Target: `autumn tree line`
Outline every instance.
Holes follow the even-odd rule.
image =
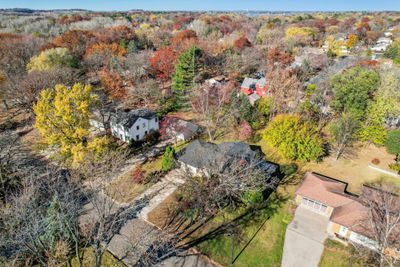
[[[106,175],[122,166],[127,156],[110,135],[96,136],[91,133],[89,121],[94,110],[148,108],[162,116],[172,112],[191,113],[204,130],[205,137],[210,141],[223,140],[225,135],[235,133],[235,138],[255,143],[262,139],[289,160],[303,162],[318,161],[332,153],[338,159],[346,155],[357,142],[372,143],[379,146],[385,145],[397,160],[392,165],[393,170],[399,171],[399,131],[387,128],[387,119],[400,117],[400,71],[399,18],[397,14],[387,13],[358,14],[354,13],[273,15],[252,18],[237,14],[167,13],[99,13],[61,14],[55,13],[51,15],[13,16],[5,14],[0,15],[0,95],[2,106],[0,126],[3,132],[0,152],[1,204],[1,260],[23,264],[61,264],[74,257],[81,261],[81,248],[94,244],[96,266],[100,266],[107,244],[116,230],[119,220],[128,216],[122,212],[115,217],[112,204],[97,196],[103,189],[94,180],[107,180]],[[226,192],[221,184],[193,179],[192,187],[184,188],[189,204],[199,203],[198,199],[206,199],[203,206],[194,206],[197,211],[188,229],[218,214],[218,201],[234,207],[227,199],[250,203],[254,196],[243,198],[242,188],[231,179],[232,190]],[[261,98],[253,107],[239,87],[245,77],[266,78],[270,95]],[[369,59],[369,48],[389,27],[393,27],[394,41],[384,56],[393,66]],[[85,199],[99,208],[96,212],[101,220],[82,229],[77,219]],[[342,61],[339,48],[344,45],[354,54],[348,67],[322,76],[322,82],[310,84],[309,80]],[[309,47],[318,48],[327,42],[331,48],[327,53],[307,55],[300,66],[293,64]],[[168,156],[162,167],[170,170],[173,151],[168,150]],[[193,190],[200,183],[210,185],[211,191]],[[25,140],[31,131],[40,133],[33,142]],[[223,75],[223,81],[213,84],[209,79]],[[252,177],[232,176],[242,182]],[[338,35],[346,35],[346,42],[338,41]],[[248,189],[261,185],[257,179]],[[176,245],[182,240],[174,239]]]

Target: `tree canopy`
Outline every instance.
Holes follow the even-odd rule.
[[[289,159],[295,160],[306,161],[317,160],[325,154],[324,147],[324,142],[316,127],[310,123],[302,120],[299,115],[290,115],[282,114],[275,117],[269,124],[262,134],[267,143],[277,148],[283,155]]]
[[[380,79],[379,74],[375,71],[360,67],[354,67],[345,71],[344,73],[335,75],[330,83],[334,94],[334,98],[331,103],[332,108],[338,113],[344,111],[356,114],[362,115],[365,111],[371,98],[371,97],[378,87]]]
[[[97,98],[93,93],[90,85],[84,85],[77,83],[70,88],[63,85],[58,85],[53,89],[46,89],[41,92],[39,99],[34,108],[34,112],[36,116],[35,126],[39,131],[46,144],[53,146],[59,149],[60,154],[66,159],[71,159],[73,165],[81,162],[87,153],[100,154],[107,141],[105,138],[89,138],[90,134],[90,129],[89,119],[90,109],[96,105]]]
[[[64,48],[54,48],[43,51],[39,55],[32,57],[30,61],[27,66],[27,71],[32,71],[36,70],[39,71],[48,70],[58,66],[61,67],[76,67],[76,62],[73,56],[69,53],[68,49]]]

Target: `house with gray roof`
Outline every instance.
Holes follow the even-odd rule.
[[[118,110],[111,115],[110,122],[110,126],[112,135],[126,142],[135,141],[139,141],[143,140],[146,135],[159,130],[159,119],[155,113],[148,109],[136,109],[134,110]]]
[[[189,169],[192,173],[209,175],[211,171],[221,173],[229,173],[233,164],[240,162],[239,164],[250,165],[265,173],[266,178],[274,178],[279,176],[279,165],[265,161],[259,148],[253,147],[243,142],[228,142],[217,144],[195,140],[176,154],[176,158],[181,164],[182,168]]]

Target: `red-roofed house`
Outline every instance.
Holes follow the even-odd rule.
[[[241,90],[244,94],[249,95],[256,93],[257,95],[261,97],[266,96],[271,93],[268,90],[267,82],[265,78],[257,79],[249,78],[245,78],[241,86]]]

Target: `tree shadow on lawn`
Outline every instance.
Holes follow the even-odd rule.
[[[227,236],[230,236],[235,239],[236,247],[235,251],[239,248],[239,252],[232,256],[232,260],[235,261],[241,255],[263,227],[267,221],[279,211],[289,198],[281,195],[276,192],[272,192],[265,203],[261,204],[257,207],[247,208],[237,216],[230,220],[227,220],[214,227],[212,227],[215,222],[215,218],[211,219],[208,223],[200,227],[189,236],[190,240],[179,246],[180,249],[184,249],[186,250],[200,245],[208,241],[217,240]],[[256,228],[255,229],[254,233],[250,234],[248,230]],[[207,229],[211,225],[211,229]],[[200,236],[196,234],[200,232]],[[202,230],[208,230],[205,232]]]

